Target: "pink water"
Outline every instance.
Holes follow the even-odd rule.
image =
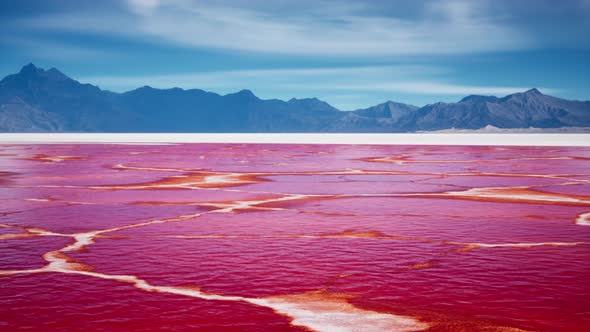
[[[62,144],[58,145],[0,145],[0,330],[5,331],[396,331],[586,331],[590,321],[590,148],[540,147],[200,144],[152,145]]]

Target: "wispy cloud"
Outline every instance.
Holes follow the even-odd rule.
[[[64,42],[60,41],[36,38],[10,36],[2,38],[2,43],[19,50],[25,54],[27,58],[54,60],[83,61],[105,59],[109,58],[120,57],[120,54],[116,54],[112,51],[102,50]]]
[[[141,15],[150,15],[158,8],[160,4],[160,0],[127,0],[127,3],[130,10],[136,14]]]
[[[79,13],[37,18],[24,23],[29,27],[111,34],[142,38],[154,42],[172,43],[186,47],[212,48],[274,54],[325,56],[374,56],[428,54],[457,54],[522,49],[529,47],[535,43],[528,35],[511,26],[503,24],[494,17],[486,15],[486,2],[463,0],[428,2],[420,16],[412,19],[363,14],[356,3],[343,2],[336,10],[331,10],[334,6],[318,6],[313,16],[306,12],[280,13],[262,10],[256,7],[237,7],[203,1],[174,0],[163,2],[155,0],[129,0],[128,5],[130,12],[114,14],[100,19],[93,13]]]
[[[337,90],[340,82],[354,82],[372,85],[388,82],[393,78],[400,80],[413,78],[438,76],[449,72],[447,68],[434,66],[416,65],[392,65],[387,66],[336,67],[306,68],[287,68],[230,70],[176,74],[158,75],[116,76],[112,75],[106,76],[94,76],[80,77],[82,81],[94,83],[119,91],[145,85],[161,88],[181,87],[186,88],[198,88],[222,91],[232,91],[244,88],[268,87],[281,88],[312,86],[323,87],[334,86]]]
[[[395,93],[400,93],[424,95],[441,95],[464,96],[473,94],[482,95],[490,95],[501,96],[527,90],[533,87],[519,86],[485,86],[456,84],[439,81],[404,81],[402,82],[380,82],[368,85],[350,84],[324,85],[319,85],[311,84],[311,88],[320,89],[345,90],[356,91],[381,91]],[[540,89],[547,93],[555,93],[559,91],[553,88],[541,87]]]

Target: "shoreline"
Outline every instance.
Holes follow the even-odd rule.
[[[590,146],[590,134],[543,134],[533,133],[511,134],[507,133],[499,134],[488,133],[482,134],[453,133],[449,134],[438,133],[434,134],[415,133],[411,134],[283,134],[277,133],[267,134],[205,133],[191,134],[137,133],[0,133],[0,144],[32,144],[75,143],[219,143],[285,144],[333,144],[408,145],[462,145],[466,146],[489,145],[524,146]]]

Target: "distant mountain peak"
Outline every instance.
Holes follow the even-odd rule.
[[[28,79],[34,79],[40,77],[51,80],[56,81],[69,80],[72,79],[57,69],[52,67],[48,70],[44,70],[44,69],[36,66],[32,63],[29,63],[21,68],[20,72],[17,75],[23,78]]]
[[[316,97],[311,97],[309,98],[292,98],[288,100],[289,103],[306,102],[323,102]]]
[[[35,73],[39,71],[39,68],[37,67],[32,63],[28,63],[28,64],[22,67],[19,73],[22,74]]]
[[[248,89],[243,89],[234,94],[236,94],[237,95],[251,97],[256,97],[252,91]]]
[[[541,98],[546,96],[538,90],[539,89],[533,88],[526,91],[522,92],[515,93],[504,97],[501,99],[506,100],[529,101],[543,99]]]
[[[373,119],[390,119],[394,121],[397,121],[403,117],[408,115],[418,109],[418,107],[413,105],[406,104],[395,102],[390,100],[380,104],[364,109],[353,110],[354,114]]]
[[[543,95],[538,89],[534,88],[530,89],[524,92],[524,94],[529,95]]]
[[[394,101],[390,100],[389,100],[383,104],[386,105],[392,110],[400,108],[409,109],[414,110],[419,108],[420,107],[411,104],[407,104]]]
[[[69,77],[57,69],[53,67],[46,71],[46,72],[48,75],[55,79],[70,79]]]
[[[259,99],[251,90],[245,89],[243,89],[237,92],[231,93],[224,95],[225,97],[229,97],[238,98],[244,100],[259,100]]]
[[[473,95],[469,95],[460,100],[459,102],[492,102],[497,100],[498,98],[494,96]]]

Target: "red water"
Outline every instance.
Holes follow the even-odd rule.
[[[57,145],[0,145],[0,331],[312,331],[586,331],[590,323],[590,148],[321,145],[204,144],[149,145],[65,144]]]

